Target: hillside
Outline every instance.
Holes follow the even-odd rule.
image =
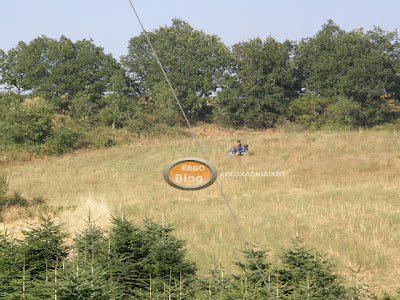
[[[212,125],[195,128],[208,159],[215,165],[220,175],[218,179],[249,243],[256,244],[258,249],[270,249],[275,253],[290,246],[291,239],[295,236],[295,222],[299,223],[299,234],[306,244],[317,249],[332,258],[341,273],[351,278],[350,268],[361,266],[361,279],[375,291],[385,290],[392,293],[399,287],[400,261],[397,254],[400,244],[400,170],[400,133],[391,131],[315,132],[241,131],[218,129]],[[235,270],[233,262],[239,259],[244,246],[215,185],[201,191],[191,192],[174,189],[164,182],[162,172],[165,165],[175,159],[190,156],[201,157],[196,145],[191,137],[170,138],[138,139],[136,143],[98,150],[76,152],[59,157],[48,157],[26,162],[13,162],[1,165],[9,174],[11,191],[19,191],[25,197],[43,196],[57,216],[71,232],[79,230],[85,225],[83,219],[89,210],[99,225],[106,226],[110,215],[125,212],[140,223],[146,215],[160,222],[165,210],[165,221],[175,224],[177,237],[187,241],[188,258],[197,262],[201,273],[205,273],[213,261],[220,263],[228,272]],[[34,218],[36,212],[13,209],[4,213],[3,218],[6,226],[18,231]],[[228,158],[224,154],[237,138],[250,145],[252,156]],[[222,172],[238,172],[285,172],[285,176],[259,177],[221,176]]]

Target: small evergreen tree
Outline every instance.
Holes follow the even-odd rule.
[[[183,249],[185,242],[171,235],[173,228],[172,224],[162,225],[155,223],[149,219],[145,219],[143,234],[147,254],[142,261],[143,267],[148,279],[150,275],[153,279],[152,288],[156,291],[162,291],[165,283],[169,286],[168,291],[175,291],[176,296],[178,287],[180,294],[184,289],[186,293],[190,294],[191,290],[190,286],[193,283],[196,270],[195,263],[185,260],[185,250]]]
[[[269,290],[272,291],[274,283],[275,283],[274,276],[271,276],[272,264],[266,261],[266,256],[269,251],[252,250],[252,254],[257,263],[258,266],[262,272],[268,286],[267,288],[254,261],[252,257],[248,251],[243,251],[243,255],[245,259],[244,262],[239,262],[234,263],[241,269],[242,273],[241,275],[233,275],[235,282],[236,290],[240,291],[240,294],[247,299],[258,299],[263,298],[267,299],[271,297],[270,296]]]
[[[57,298],[61,300],[78,299],[94,299],[99,300],[120,299],[124,299],[124,297],[120,290],[118,285],[106,279],[106,275],[107,271],[101,267],[95,267],[91,264],[87,264],[83,261],[75,260],[64,273],[60,279],[57,288]]]
[[[0,234],[0,299],[13,292],[13,288],[12,283],[16,276],[22,269],[22,258],[19,254],[19,248],[17,243],[8,230],[6,230]]]
[[[26,264],[29,269],[31,269],[31,273],[34,278],[37,278],[44,275],[44,273],[50,269],[54,269],[56,265],[56,261],[61,261],[68,255],[68,248],[65,244],[65,239],[69,235],[61,230],[61,225],[56,223],[50,216],[41,216],[39,224],[31,226],[27,230],[23,230],[24,240],[21,246],[26,260]]]
[[[80,253],[78,254],[82,257],[93,259],[96,260],[100,257],[104,255],[105,248],[107,247],[107,241],[105,235],[105,231],[98,227],[95,223],[91,221],[90,214],[87,223],[87,228],[85,229],[74,237],[74,243],[75,249]]]
[[[76,251],[75,260],[71,269],[62,280],[62,286],[60,289],[60,295],[66,299],[70,299],[68,295],[73,295],[79,285],[79,296],[83,298],[85,294],[89,294],[94,299],[120,299],[123,295],[122,290],[118,282],[114,281],[112,276],[115,266],[114,262],[118,262],[118,259],[111,259],[109,244],[105,231],[97,226],[91,219],[89,211],[88,223],[87,228],[77,235],[74,239],[74,246]]]
[[[147,278],[143,270],[142,259],[146,256],[147,252],[144,247],[143,237],[140,229],[135,227],[131,222],[127,220],[126,216],[119,217],[112,217],[112,225],[109,235],[110,251],[109,258],[112,265],[112,273],[110,276],[123,287],[124,292],[130,296],[135,288],[141,288],[145,286],[145,281]]]
[[[334,269],[334,265],[328,261],[319,253],[311,250],[301,245],[302,241],[297,237],[293,242],[294,246],[293,249],[286,250],[279,256],[283,265],[283,269],[279,270],[279,278],[282,283],[281,294],[290,297],[307,297],[307,299],[347,299],[346,294],[346,289],[343,285],[343,278],[333,273]]]
[[[183,249],[185,242],[171,235],[174,227],[170,224],[165,225],[165,226],[155,223],[148,218],[144,223],[144,229],[143,234],[145,239],[146,247],[148,250],[148,254],[143,261],[144,269],[148,274],[152,274],[154,277],[167,278],[172,277],[178,279],[181,275],[185,278],[195,274],[196,268],[193,262],[186,261],[184,257],[186,251]]]

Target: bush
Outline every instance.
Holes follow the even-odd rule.
[[[11,196],[7,197],[4,198],[2,203],[0,203],[0,209],[1,207],[10,206],[18,206],[25,207],[29,206],[29,200],[21,196],[22,195],[18,192],[13,192],[15,193]]]
[[[3,96],[1,100],[0,111],[0,136],[3,140],[2,142],[9,145],[34,145],[43,144],[48,136],[49,137],[53,125],[52,118],[54,111],[49,105],[44,104],[40,101],[36,101],[32,103],[23,103],[19,97],[7,96]]]
[[[360,104],[352,100],[346,98],[339,97],[336,102],[327,108],[326,114],[329,125],[337,125],[346,127],[355,128],[359,127],[363,125],[363,112]]]
[[[138,136],[142,135],[145,132],[151,131],[151,130],[154,125],[147,117],[142,114],[138,114],[138,116],[130,121],[127,127],[127,130],[134,134]]]
[[[115,128],[121,128],[127,125],[132,117],[135,113],[137,109],[137,97],[130,97],[119,93],[115,93],[105,96],[103,96],[100,102],[102,108],[99,112],[96,118],[100,123],[102,125],[108,126],[112,126]]]
[[[8,191],[8,186],[9,184],[7,174],[3,172],[1,172],[0,175],[0,202],[2,202],[6,197],[6,195]]]
[[[99,106],[98,102],[96,98],[84,92],[79,92],[72,100],[70,105],[69,106],[69,112],[72,117],[76,119],[82,120],[86,120],[90,119],[97,110],[98,110]]]
[[[14,192],[12,195],[4,197],[0,199],[0,211],[5,208],[7,207],[14,206],[24,207],[33,206],[37,206],[41,205],[45,203],[45,200],[41,197],[39,196],[35,197],[31,200],[28,199],[24,197],[18,192]]]
[[[309,95],[303,95],[294,100],[290,105],[288,111],[289,119],[300,125],[304,128],[312,128],[317,129],[321,127],[326,121],[325,116],[325,112],[331,101],[330,99],[326,98],[322,98],[315,95],[307,94]]]
[[[46,142],[47,150],[48,154],[57,154],[57,155],[65,153],[75,149],[79,148],[78,143],[79,140],[83,135],[78,129],[64,122],[61,124],[56,126],[53,130],[50,137]]]
[[[9,183],[7,174],[3,172],[2,174],[0,171],[0,211],[6,207],[9,206],[22,206],[20,207],[34,206],[41,205],[45,203],[45,200],[41,197],[35,197],[31,200],[29,200],[23,197],[22,196],[19,192],[15,192],[11,195],[7,197],[8,187]]]

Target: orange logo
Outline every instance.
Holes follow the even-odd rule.
[[[176,188],[186,190],[197,190],[205,188],[212,184],[216,180],[217,172],[214,166],[204,160],[196,158],[183,158],[174,161],[168,165],[166,167],[164,171],[164,178],[168,184]]]

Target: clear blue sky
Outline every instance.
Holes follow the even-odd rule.
[[[391,31],[400,28],[400,0],[273,0],[239,0],[132,0],[145,26],[148,31],[170,23],[172,18],[177,17],[189,22],[194,28],[203,30],[207,33],[218,35],[227,46],[255,37],[265,38],[270,35],[281,42],[286,39],[297,40],[314,35],[329,18],[333,19],[342,29],[349,30],[362,27],[367,30],[376,25]],[[92,38],[97,45],[104,47],[107,53],[112,53],[116,58],[127,53],[128,40],[133,36],[139,35],[141,31],[127,0],[2,0],[1,4],[0,31],[0,48],[6,51],[15,46],[21,40],[28,42],[37,36],[44,35],[57,39],[63,34],[75,41],[84,38]]]

